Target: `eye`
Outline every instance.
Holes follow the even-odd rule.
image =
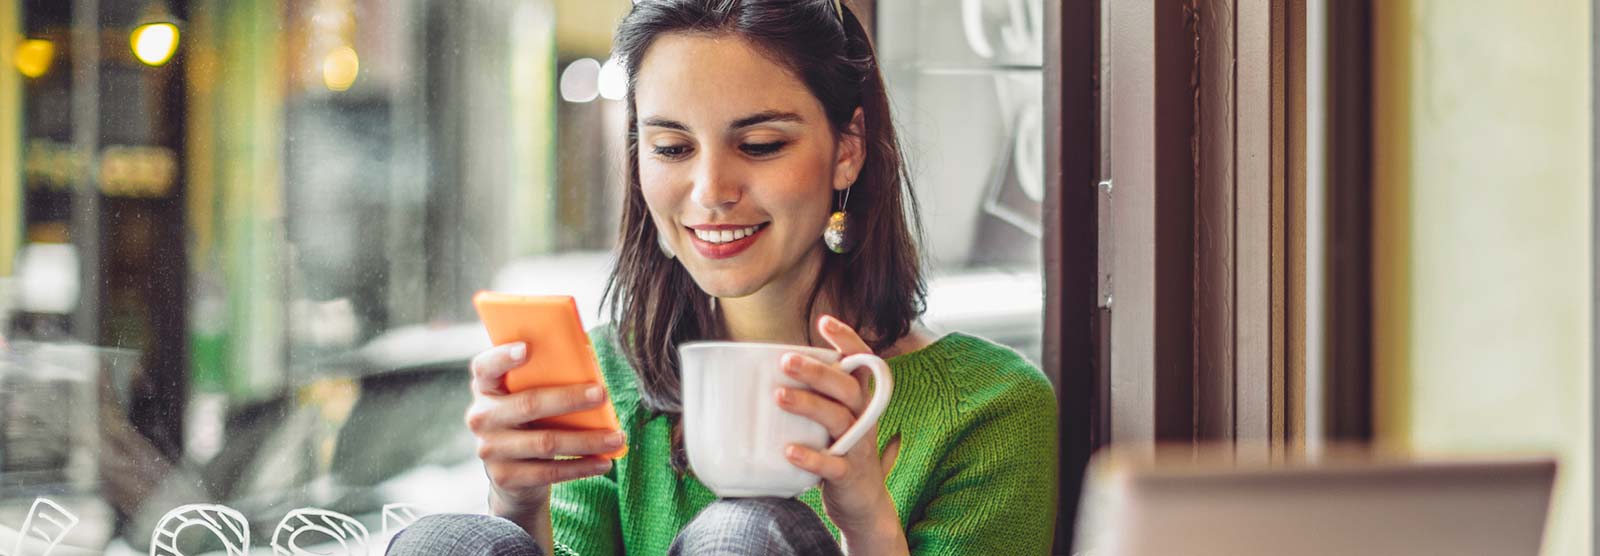
[[[788,143],[787,141],[772,141],[774,142],[756,143],[745,143],[740,146],[740,149],[747,154],[753,156],[765,156],[777,153],[785,147]]]
[[[657,156],[671,160],[677,160],[681,159],[687,155],[690,149],[687,145],[658,145],[652,147],[652,152]]]

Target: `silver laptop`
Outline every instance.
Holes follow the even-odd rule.
[[[1073,553],[1091,556],[1215,555],[1539,555],[1556,472],[1556,463],[1549,459],[1442,461],[1375,460],[1321,464],[1255,465],[1211,463],[1153,464],[1150,458],[1097,456],[1087,477]]]

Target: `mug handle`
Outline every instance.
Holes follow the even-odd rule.
[[[886,363],[876,355],[864,353],[848,356],[839,363],[844,372],[851,373],[862,367],[870,367],[874,378],[874,391],[868,406],[847,431],[835,441],[827,452],[834,456],[842,456],[855,446],[869,428],[876,424],[889,403],[893,387],[892,375]]]

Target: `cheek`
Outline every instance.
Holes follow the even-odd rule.
[[[644,162],[640,164],[639,173],[641,192],[648,207],[653,214],[660,215],[664,214],[671,215],[685,191],[679,191],[672,173],[661,165]]]
[[[833,193],[829,180],[829,167],[810,158],[795,157],[791,162],[771,168],[765,183],[771,183],[772,187],[767,188],[765,197],[770,205],[790,214],[809,220],[825,217],[825,212],[831,210]]]
[[[774,190],[770,198],[769,204],[775,208],[799,220],[808,222],[816,218],[831,206],[831,195],[829,191],[819,187],[811,181],[786,184],[781,190]]]

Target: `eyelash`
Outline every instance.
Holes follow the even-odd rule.
[[[748,143],[741,145],[741,150],[750,155],[755,156],[766,156],[774,154],[782,150],[788,143],[787,141],[774,141],[763,143]]]
[[[685,155],[689,147],[683,146],[655,146],[651,148],[655,155],[670,159],[678,159]]]
[[[788,145],[789,141],[775,141],[763,143],[746,143],[740,146],[740,150],[751,156],[760,157],[769,156],[777,153]],[[667,146],[652,146],[652,152],[656,155],[671,160],[678,160],[687,156],[690,147],[678,145],[671,145]]]

